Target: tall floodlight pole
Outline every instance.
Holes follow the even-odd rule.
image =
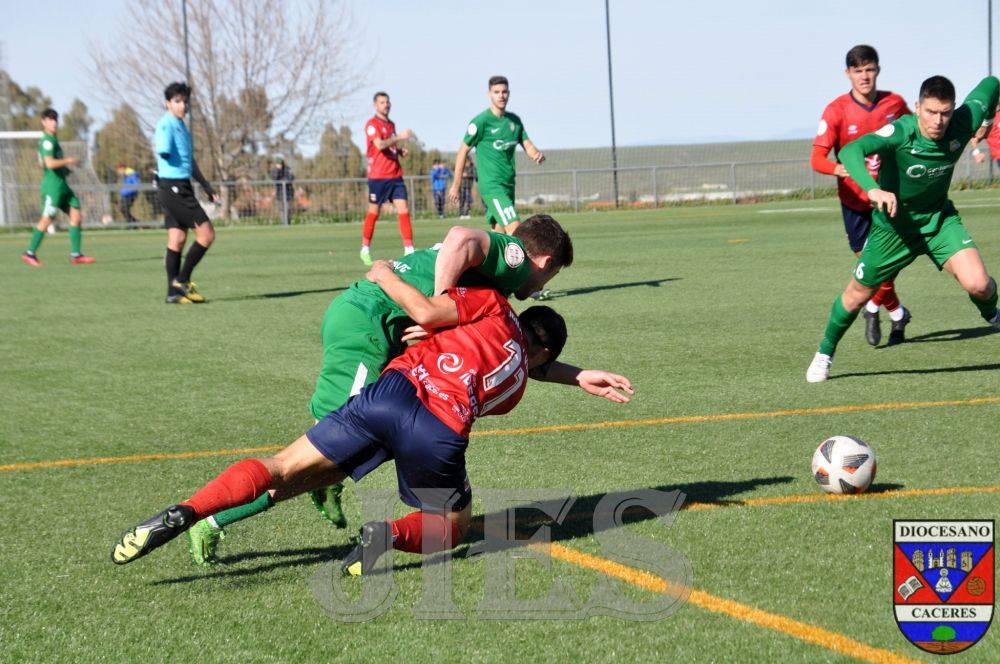
[[[610,36],[609,0],[605,0],[606,37],[608,68],[609,98],[610,106],[611,138],[614,196],[615,207],[619,208],[619,194],[617,154],[615,124],[612,70],[612,62]]]

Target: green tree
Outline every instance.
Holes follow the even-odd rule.
[[[331,123],[327,123],[322,133],[319,150],[313,158],[306,161],[299,170],[299,177],[305,179],[356,178],[365,177],[366,164],[361,152],[352,139],[350,129],[346,126],[336,127]]]
[[[111,119],[94,134],[94,168],[100,179],[105,182],[113,182],[117,180],[116,167],[120,163],[139,171],[143,180],[149,181],[149,172],[155,165],[155,159],[149,141],[142,130],[139,117],[135,110],[127,104],[123,104],[113,111]]]

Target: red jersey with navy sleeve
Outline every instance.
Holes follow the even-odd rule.
[[[416,388],[418,398],[434,415],[455,432],[467,436],[474,421],[481,416],[506,414],[515,407],[523,395],[528,376],[526,341],[517,316],[505,298],[494,289],[457,287],[446,292],[457,305],[459,322],[457,326],[441,330],[429,338],[410,347],[387,365],[385,371],[395,370],[404,374]]]
[[[834,99],[824,110],[813,145],[815,150],[820,150],[827,155],[832,150],[839,152],[847,144],[865,134],[873,132],[901,117],[910,113],[905,101],[900,95],[887,91],[878,91],[875,103],[869,106],[858,102],[850,92]],[[870,209],[870,202],[867,195],[853,179],[838,177],[838,194],[841,201],[846,207],[862,212]],[[880,164],[878,155],[872,155],[867,158],[868,170],[876,181]]]
[[[365,125],[365,132],[367,148],[368,179],[392,179],[402,177],[403,171],[399,162],[398,150],[396,145],[389,146],[382,150],[378,149],[374,143],[374,139],[387,140],[395,135],[395,124],[389,119],[384,120],[374,115]]]

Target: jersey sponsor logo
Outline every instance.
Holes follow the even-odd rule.
[[[456,373],[461,369],[464,363],[463,359],[459,356],[453,353],[442,353],[438,355],[437,364],[437,369],[443,373]]]
[[[493,142],[493,147],[495,150],[502,151],[515,147],[517,145],[517,141],[505,141],[501,139],[498,139]]]
[[[901,632],[915,646],[927,652],[944,655],[964,651],[977,643],[989,629],[995,604],[994,559],[994,520],[893,520],[893,566],[892,585],[894,617]]]
[[[886,124],[874,133],[880,136],[888,138],[888,137],[892,136],[895,130],[895,126],[892,124]]]
[[[820,119],[817,131],[817,136],[821,136],[826,133],[828,126],[827,122],[823,119]]]
[[[512,268],[516,268],[523,264],[526,255],[520,245],[513,243],[507,245],[504,252],[504,259],[507,265]]]
[[[926,176],[930,179],[938,178],[950,172],[953,166],[952,164],[946,164],[941,166],[930,168],[923,164],[914,164],[906,169],[906,174],[913,179],[918,179]]]
[[[375,129],[374,125],[369,125],[367,128],[366,132],[368,136],[374,136],[376,132],[376,127]]]
[[[476,134],[477,132],[477,127],[474,123],[470,123],[467,129],[467,131],[468,135],[472,136]]]

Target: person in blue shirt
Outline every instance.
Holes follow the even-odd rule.
[[[214,228],[206,213],[195,197],[191,177],[197,180],[206,194],[215,202],[220,199],[199,169],[194,154],[192,137],[183,119],[188,109],[191,89],[186,83],[174,82],[167,86],[164,93],[167,111],[157,123],[155,134],[155,148],[158,178],[158,200],[163,209],[168,237],[165,261],[168,287],[166,302],[170,304],[202,303],[206,300],[191,281],[191,274],[215,239]],[[190,229],[195,231],[195,239],[188,251],[182,267],[181,256]]]
[[[131,210],[136,200],[138,193],[138,188],[137,186],[140,182],[139,174],[133,169],[120,162],[117,167],[117,172],[122,178],[122,185],[120,189],[120,201],[121,211],[126,222],[128,229],[133,230],[138,227],[138,223]]]
[[[453,174],[444,164],[443,160],[435,160],[430,171],[432,190],[435,206],[439,218],[445,218],[444,212],[447,184],[448,180]]]

